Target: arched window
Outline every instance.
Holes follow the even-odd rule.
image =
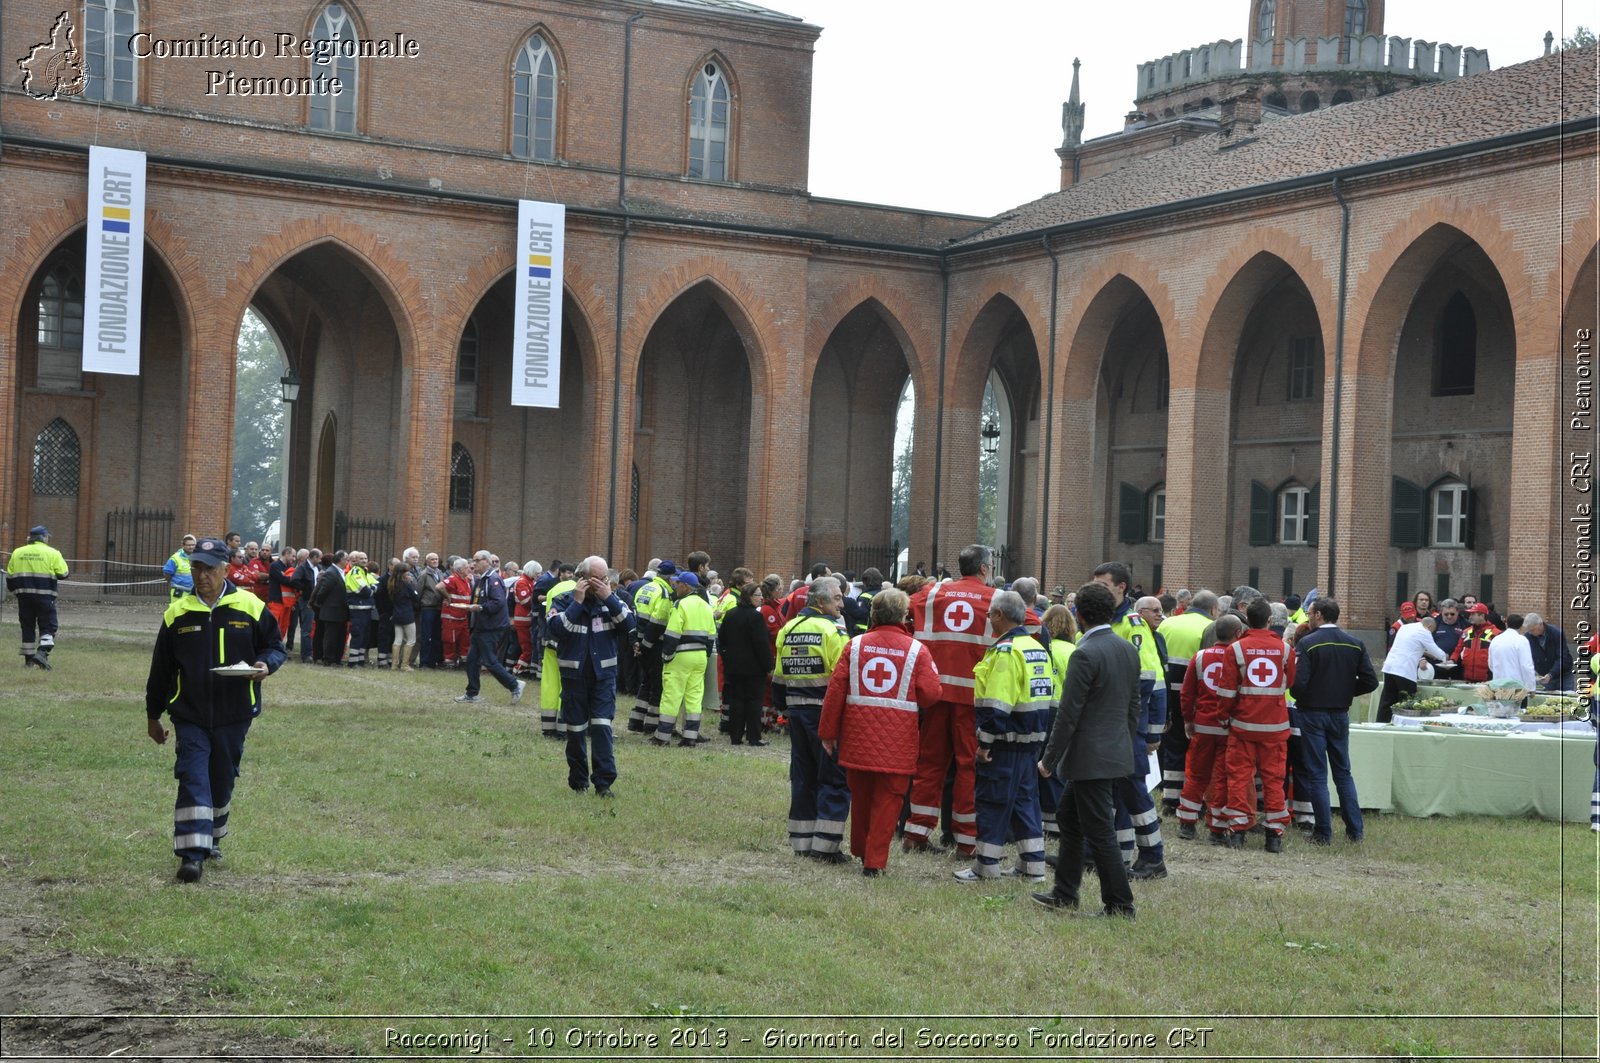
[[[716,61],[708,61],[696,75],[690,94],[689,152],[688,177],[723,182],[728,179],[730,96],[727,78]]]
[[[555,148],[557,69],[554,53],[543,36],[535,33],[518,53],[513,76],[513,135],[512,152],[515,156],[540,161],[552,161],[556,158]]]
[[[459,342],[456,374],[455,417],[471,417],[477,414],[477,389],[479,373],[479,333],[475,317],[469,319]]]
[[[63,420],[58,418],[49,423],[37,436],[34,443],[32,463],[32,491],[34,495],[53,496],[75,496],[79,493],[81,450],[78,434]]]
[[[38,305],[36,385],[42,388],[75,389],[82,387],[81,365],[84,298],[83,281],[75,270],[63,262],[47,273],[39,288]]]
[[[1348,103],[1353,101],[1353,95],[1348,89],[1341,89],[1335,92],[1331,100],[1331,105],[1338,105]]]
[[[1368,7],[1367,0],[1347,0],[1345,10],[1343,52],[1342,61],[1350,62],[1356,51],[1355,39],[1367,33]]]
[[[137,29],[137,12],[135,0],[85,0],[85,96],[90,99],[131,104],[137,102],[137,59],[130,49],[130,41]]]
[[[1302,92],[1299,102],[1299,107],[1300,113],[1308,113],[1319,109],[1320,105],[1320,99],[1317,93],[1313,91]]]
[[[339,89],[336,95],[331,89],[311,93],[309,109],[309,126],[313,129],[344,133],[355,133],[358,95],[358,63],[353,53],[358,37],[356,25],[347,10],[339,3],[329,3],[318,17],[313,28],[312,37],[318,48],[338,51],[349,50],[352,54],[322,55],[311,60],[310,76],[339,81]],[[336,42],[325,45],[321,42]]]
[[[465,447],[457,441],[453,444],[450,474],[449,512],[470,512],[473,508],[475,484],[475,470],[473,460]]]
[[[1275,0],[1260,0],[1258,8],[1258,32],[1256,36],[1257,40],[1271,40],[1275,38],[1275,12],[1276,4]]]
[[[1476,318],[1470,300],[1460,291],[1455,291],[1446,302],[1439,317],[1435,350],[1434,377],[1434,392],[1435,396],[1469,395],[1475,391],[1475,377],[1477,334]]]

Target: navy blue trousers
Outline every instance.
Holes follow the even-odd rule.
[[[796,707],[791,704],[787,711],[791,738],[789,832],[792,847],[798,853],[812,852],[827,853],[839,852],[851,798],[846,777],[834,759],[823,748],[818,734],[821,706],[809,705]]]
[[[599,678],[587,667],[578,672],[563,670],[561,677],[561,718],[566,730],[566,754],[569,772],[568,786],[575,791],[583,791],[591,782],[599,790],[610,789],[618,776],[614,756],[613,729],[615,713],[615,675]]]
[[[176,755],[174,775],[178,783],[174,814],[173,848],[176,855],[184,860],[204,860],[227,834],[231,800],[250,721],[210,728],[182,721],[174,721],[173,729],[176,737]]]

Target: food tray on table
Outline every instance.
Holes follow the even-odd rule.
[[[1421,721],[1421,729],[1431,733],[1457,733],[1460,729],[1454,722],[1434,719],[1426,719]]]
[[[1515,733],[1521,725],[1515,720],[1509,719],[1485,719],[1455,724],[1455,729],[1460,733],[1490,736],[1503,736]]]

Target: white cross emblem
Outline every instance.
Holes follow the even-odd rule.
[[[974,618],[974,611],[970,604],[963,600],[957,600],[948,605],[944,613],[944,621],[947,628],[954,632],[961,632],[966,630],[971,624]]]
[[[894,688],[899,678],[898,670],[893,662],[883,657],[874,657],[862,668],[862,680],[867,690],[874,694],[883,694]]]
[[[1201,678],[1205,685],[1214,693],[1218,691],[1217,680],[1224,666],[1221,662],[1215,661],[1202,669]]]
[[[1278,666],[1270,658],[1257,657],[1249,664],[1246,670],[1249,678],[1254,686],[1264,688],[1276,687],[1279,676]]]

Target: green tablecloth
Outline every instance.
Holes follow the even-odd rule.
[[[1438,734],[1395,728],[1372,730],[1352,728],[1350,735],[1352,770],[1363,807],[1417,816],[1474,814],[1510,817],[1533,813],[1545,818],[1579,822],[1588,821],[1594,772],[1594,741],[1537,736],[1513,737]]]

